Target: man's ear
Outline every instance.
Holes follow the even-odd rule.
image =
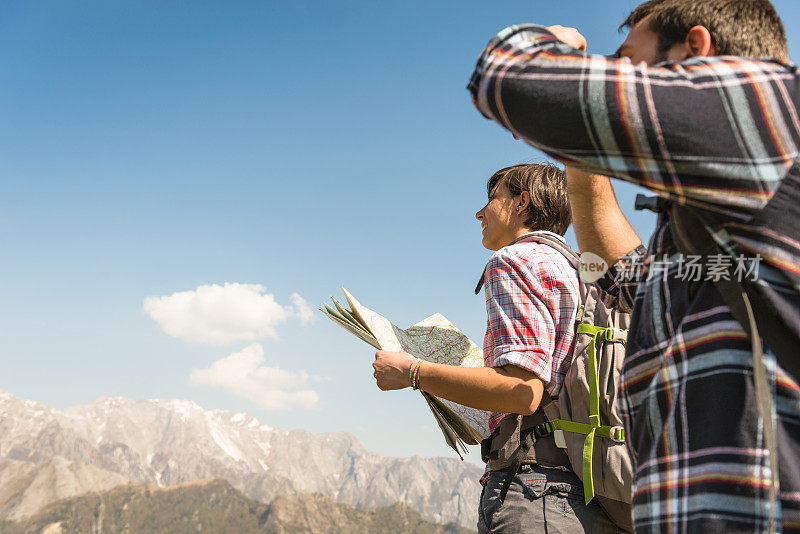
[[[713,56],[717,54],[709,31],[705,26],[697,25],[690,29],[684,42],[686,49],[687,57],[692,57]]]
[[[676,43],[668,50],[664,59],[675,62],[681,62],[691,57],[711,56],[716,55],[716,50],[713,44],[710,33],[704,26],[698,25],[689,30],[684,41]]]

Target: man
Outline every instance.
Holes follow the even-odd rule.
[[[781,295],[791,314],[800,308],[800,243],[776,232],[756,217],[785,179],[800,172],[795,162],[800,151],[800,125],[796,103],[800,97],[800,75],[787,63],[782,23],[767,0],[652,0],[637,7],[623,24],[632,30],[614,58],[584,54],[585,41],[575,29],[527,25],[506,29],[494,39],[481,57],[469,87],[475,104],[482,113],[553,156],[582,169],[611,175],[646,187],[676,202],[705,210],[724,245],[748,258],[757,257],[789,280],[790,291]],[[576,234],[582,249],[598,253],[615,266],[601,282],[623,308],[634,307],[620,392],[628,440],[635,466],[633,513],[636,532],[755,532],[800,529],[800,389],[767,352],[765,358],[774,401],[778,459],[769,457],[755,397],[751,343],[710,279],[688,279],[685,259],[678,255],[667,215],[662,214],[646,252],[620,212],[607,179],[570,170],[570,191]],[[777,462],[779,486],[774,507],[769,495]],[[723,55],[775,58],[779,61],[714,56]],[[639,292],[631,265],[641,267]]]
[[[493,412],[489,421],[493,447],[501,447],[509,437],[493,430],[512,429],[515,421],[506,414],[531,415],[538,410],[544,392],[556,398],[571,362],[575,317],[580,299],[577,273],[566,258],[554,248],[531,239],[531,233],[545,234],[564,243],[563,235],[570,223],[564,172],[552,165],[515,165],[496,172],[487,183],[488,202],[476,215],[482,227],[482,245],[495,252],[484,271],[487,317],[487,327],[484,343],[485,368],[465,368],[422,362],[403,352],[378,351],[373,365],[378,386],[383,390],[401,389],[415,384],[431,394],[468,406]],[[550,436],[541,441],[536,452],[537,466],[528,461],[518,471],[502,504],[500,495],[507,473],[501,470],[487,472],[481,481],[484,486],[479,507],[478,531],[499,534],[553,532],[577,533],[590,532],[619,532],[596,501],[584,505],[582,482],[569,468],[569,459]]]

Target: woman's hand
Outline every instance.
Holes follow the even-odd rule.
[[[391,352],[382,350],[375,353],[375,360],[373,364],[374,371],[373,375],[376,379],[378,387],[383,391],[401,389],[411,386],[410,369],[415,357],[405,352]]]

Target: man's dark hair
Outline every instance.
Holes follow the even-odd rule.
[[[691,28],[698,25],[708,28],[717,55],[729,55],[752,58],[774,58],[784,61],[788,60],[788,56],[785,31],[781,20],[769,0],[648,0],[634,9],[620,26],[620,30],[633,27],[646,17],[651,16],[649,23],[651,28],[659,37],[660,52],[665,52],[673,45],[683,41]]]
[[[549,163],[541,164],[523,164],[506,167],[495,172],[487,182],[487,193],[490,197],[498,187],[505,186],[513,196],[518,196],[524,191],[528,191],[530,198],[530,203],[527,210],[525,226],[532,230],[548,230],[563,236],[571,222],[570,206],[566,186],[566,178],[563,170]]]

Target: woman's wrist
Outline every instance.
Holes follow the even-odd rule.
[[[413,390],[420,389],[419,380],[419,376],[422,363],[421,359],[414,357],[411,363],[409,371],[410,384]]]

